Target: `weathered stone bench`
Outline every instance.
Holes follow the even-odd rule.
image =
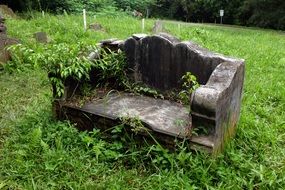
[[[198,82],[201,86],[195,90],[189,102],[191,110],[189,115],[189,108],[172,101],[159,99],[122,92],[112,93],[104,98],[95,100],[87,103],[80,107],[72,106],[63,104],[62,101],[55,101],[54,106],[56,115],[60,118],[68,118],[77,123],[79,128],[84,129],[90,129],[94,127],[106,129],[114,124],[119,118],[124,117],[139,118],[146,127],[155,134],[157,138],[167,143],[172,142],[175,138],[187,139],[190,143],[191,148],[195,149],[202,148],[210,152],[217,152],[221,150],[225,142],[234,134],[239,117],[244,76],[244,61],[239,59],[232,58],[211,52],[189,41],[185,42],[181,42],[174,37],[166,34],[161,34],[152,36],[140,35],[135,35],[124,41],[118,41],[112,40],[103,42],[102,45],[111,49],[120,48],[125,52],[130,70],[129,76],[136,82],[141,82],[162,92],[166,92],[181,88],[180,79],[186,72],[190,72],[197,77]]]

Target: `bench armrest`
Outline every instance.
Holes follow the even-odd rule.
[[[244,63],[242,60],[237,62],[224,62],[218,65],[211,75],[206,85],[201,86],[193,92],[191,99],[191,114],[193,118],[193,126],[200,126],[207,125],[208,130],[214,138],[216,143],[220,143],[225,141],[227,137],[231,136],[233,132],[234,134],[236,124],[239,118],[240,110],[241,98],[243,86],[244,76]],[[223,145],[218,145],[214,147],[221,147]]]

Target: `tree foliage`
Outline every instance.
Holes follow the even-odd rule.
[[[115,3],[118,8],[125,10],[135,10],[133,9],[143,12],[145,12],[147,8],[149,8],[156,5],[156,0],[114,0]]]
[[[285,30],[285,1],[281,0],[248,0],[243,2],[243,4],[241,8],[241,12],[240,16],[241,24],[246,25],[252,25],[262,27],[280,29]]]
[[[152,8],[155,15],[160,16],[188,21],[193,22],[211,22],[209,23],[219,22],[220,18],[219,14],[219,10],[223,9],[225,12],[223,20],[227,24],[237,24],[249,26],[257,26],[261,27],[278,29],[285,30],[285,0],[157,0],[156,6]]]

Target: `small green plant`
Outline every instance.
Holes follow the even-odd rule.
[[[131,130],[136,133],[138,133],[146,130],[146,128],[143,124],[139,117],[132,117],[124,116],[120,118],[120,119],[122,123],[122,125],[126,126],[131,127]]]
[[[153,88],[151,88],[144,84],[134,83],[129,83],[129,85],[125,90],[129,92],[131,92],[137,94],[141,94],[153,97],[155,98],[159,98],[164,99],[164,96],[159,92],[155,89]]]
[[[193,74],[192,76],[191,72],[187,72],[186,74],[182,76],[183,83],[182,85],[182,89],[179,93],[178,96],[182,103],[185,104],[189,104],[190,102],[190,97],[194,90],[198,88],[199,86],[198,81],[197,83],[197,79]]]

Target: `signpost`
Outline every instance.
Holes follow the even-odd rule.
[[[224,10],[220,10],[220,15],[221,19],[220,20],[220,24],[223,24],[223,22]]]

